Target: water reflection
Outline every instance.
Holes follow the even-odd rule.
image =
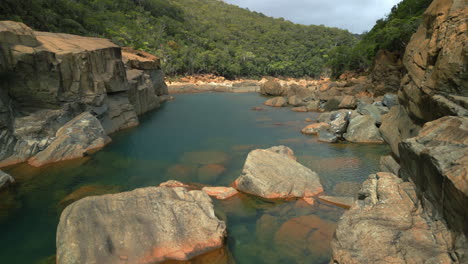
[[[36,263],[53,260],[55,252],[55,232],[61,210],[68,204],[83,197],[130,190],[141,187],[154,186],[171,179],[217,186],[229,186],[240,174],[245,158],[250,150],[283,144],[292,148],[301,163],[318,172],[327,195],[346,195],[346,191],[356,187],[371,173],[377,171],[379,156],[387,153],[389,149],[385,145],[329,144],[316,142],[316,138],[303,135],[299,131],[308,124],[303,120],[307,118],[315,119],[317,114],[293,112],[285,108],[267,108],[262,111],[251,111],[252,107],[260,105],[265,99],[255,94],[192,94],[177,96],[176,101],[168,103],[161,109],[144,116],[139,127],[114,134],[112,143],[103,150],[87,158],[36,168],[23,164],[8,168],[7,172],[14,176],[17,181],[16,187],[0,193],[0,222],[2,226],[2,236],[0,240],[0,254],[4,263]],[[329,240],[343,209],[324,204],[316,199],[312,206],[300,200],[283,202],[262,200],[248,195],[239,195],[227,200],[215,202],[216,214],[227,222],[229,234],[226,247],[186,263],[329,263]]]

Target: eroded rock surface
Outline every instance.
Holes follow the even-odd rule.
[[[351,120],[344,137],[347,141],[351,142],[360,143],[382,143],[384,142],[380,134],[379,129],[375,125],[375,121],[372,116],[367,115],[363,115],[365,116],[360,116],[356,117]]]
[[[405,182],[393,174],[380,172],[369,176],[369,179],[365,181],[358,195],[358,200],[341,218],[333,240],[331,244],[333,252],[332,263],[344,264],[381,263],[463,263],[457,256],[453,247],[454,241],[451,233],[442,221],[432,221],[422,208],[417,198],[415,187],[411,182]]]
[[[7,187],[15,182],[14,178],[10,175],[0,170],[0,190]]]
[[[89,153],[97,150],[103,147],[112,140],[106,135],[106,133],[98,120],[88,112],[86,112],[81,114],[66,124],[57,131],[55,138],[49,145],[47,148],[37,154],[28,161],[29,164],[38,167],[48,163],[71,159],[80,158]]]
[[[202,254],[222,247],[226,233],[226,225],[215,216],[212,202],[208,195],[201,191],[188,191],[184,188],[150,187],[123,193],[84,198],[68,206],[62,213],[57,232],[57,264],[94,263],[120,263],[124,262],[139,264],[159,263],[169,259],[186,260]]]
[[[120,47],[106,39],[76,36],[68,34],[37,32],[21,23],[10,21],[0,21],[0,73],[10,81],[1,83],[0,100],[0,166],[5,166],[26,161],[33,156],[47,148],[52,142],[58,129],[83,112],[89,112],[97,117],[102,124],[107,134],[123,129],[138,125],[138,115],[155,108],[159,106],[158,95],[168,94],[160,67],[159,59],[149,54],[126,48],[123,57]]]
[[[468,212],[466,208],[468,201],[468,117],[445,117],[431,122],[426,123],[417,137],[411,138],[404,141],[400,144],[401,167],[400,174],[404,179],[408,179],[415,183],[418,189],[418,193],[428,202],[427,207],[433,205],[439,216],[444,218],[454,230],[468,234]]]
[[[260,89],[260,93],[264,95],[277,96],[283,96],[287,95],[287,88],[282,86],[279,82],[273,80],[269,80],[261,85]]]
[[[405,106],[411,116],[424,122],[434,120],[446,115],[468,116],[467,104],[468,90],[468,82],[466,68],[468,61],[468,40],[466,20],[468,13],[468,7],[465,0],[435,0],[429,7],[423,15],[423,21],[418,30],[412,37],[407,47],[403,61],[408,73],[402,80],[402,88],[399,93],[400,100]]]
[[[420,126],[416,124],[412,121],[404,107],[399,105],[392,107],[388,113],[382,117],[382,123],[378,130],[381,132],[382,137],[390,146],[392,150],[396,157],[400,157],[399,156],[398,144],[402,141],[408,138],[416,136],[420,130]]]
[[[289,148],[282,146],[269,149],[259,149],[251,151],[248,155],[243,168],[242,174],[234,183],[235,188],[240,191],[265,198],[274,199],[282,199],[306,197],[312,197],[324,191],[317,174],[299,163],[288,153],[293,152]],[[284,149],[279,152],[279,148]]]
[[[269,99],[263,103],[268,106],[279,107],[283,107],[287,105],[287,102],[285,98],[283,97],[275,97],[273,98]]]

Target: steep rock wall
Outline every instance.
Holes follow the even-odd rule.
[[[85,37],[73,35],[42,32],[35,32],[24,24],[10,21],[0,21],[0,76],[1,80],[0,99],[0,166],[12,164],[25,161],[44,149],[55,139],[57,130],[82,112],[89,112],[99,119],[107,134],[130,127],[138,125],[138,115],[160,106],[158,95],[166,94],[164,79],[158,58],[154,56],[143,57],[136,55],[129,61],[122,53],[121,48],[106,39]],[[139,85],[128,79],[129,73],[134,70],[133,64],[144,66],[144,74]],[[139,53],[128,48],[124,54]]]
[[[467,71],[468,55],[468,43],[467,26],[468,6],[465,0],[437,0],[432,3],[423,16],[423,21],[417,32],[413,35],[404,55],[404,65],[408,72],[402,80],[399,96],[402,103],[413,118],[423,122],[431,121],[447,115],[468,116],[466,108],[468,104],[468,75]]]
[[[398,93],[401,106],[395,107],[384,117],[380,129],[385,140],[391,145],[394,157],[400,161],[399,177],[386,175],[379,173],[364,183],[356,203],[341,219],[332,243],[333,257],[332,263],[468,263],[468,224],[468,217],[466,206],[468,202],[468,118],[467,33],[468,6],[465,0],[434,0],[425,13],[423,21],[417,32],[413,36],[404,54],[404,63],[407,73],[402,79]]]

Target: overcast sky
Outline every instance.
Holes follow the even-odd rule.
[[[322,24],[327,26],[343,28],[355,33],[360,33],[370,30],[377,20],[383,17],[390,12],[391,8],[402,0],[224,0],[225,2],[255,11],[260,12],[268,16],[277,17],[282,17],[293,22],[308,25],[313,24],[318,25]]]

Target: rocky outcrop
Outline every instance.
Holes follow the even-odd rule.
[[[137,115],[140,115],[156,108],[159,107],[160,103],[158,96],[168,94],[168,88],[164,81],[164,74],[161,68],[159,58],[153,55],[143,51],[137,51],[130,48],[122,48],[122,54],[123,60],[127,68],[127,78],[130,84],[129,91],[129,100],[134,107]]]
[[[269,80],[262,84],[260,88],[260,94],[271,96],[283,96],[287,95],[287,88],[282,86],[279,82],[273,80]]]
[[[248,155],[243,168],[241,176],[237,178],[233,185],[239,191],[269,199],[286,199],[291,198],[312,197],[324,191],[317,174],[296,161],[294,156],[292,150],[284,146],[279,146],[268,149],[259,149],[251,151]]]
[[[389,172],[396,175],[399,175],[399,172],[401,167],[399,163],[390,155],[386,155],[388,156],[382,156],[380,159],[379,165],[380,171],[385,172]]]
[[[375,126],[375,122],[374,118],[369,115],[364,115],[353,118],[350,122],[344,137],[347,141],[351,142],[360,143],[382,143],[384,142],[380,134],[379,129]]]
[[[422,208],[418,200],[415,187],[412,183],[406,182],[391,173],[381,173],[370,175],[369,179],[365,181],[358,195],[358,200],[341,218],[332,243],[332,262],[337,264],[384,263],[463,263],[458,254],[460,249],[456,248],[452,234],[447,228],[443,221],[433,221]]]
[[[84,198],[68,206],[62,213],[57,232],[57,264],[80,263],[120,263],[125,262],[139,264],[158,263],[168,260],[186,260],[196,256],[222,247],[226,233],[226,225],[215,216],[212,202],[208,195],[201,191],[189,191],[184,188],[150,187],[123,193]]]
[[[466,263],[468,259],[467,223],[468,185],[467,171],[468,165],[468,124],[467,99],[468,85],[466,72],[467,58],[467,34],[466,19],[468,12],[468,7],[463,0],[434,0],[424,15],[422,24],[412,38],[404,56],[404,62],[407,72],[401,83],[401,87],[398,96],[400,105],[395,105],[396,101],[393,96],[385,95],[381,104],[390,107],[389,113],[382,117],[382,123],[379,129],[383,137],[391,146],[393,155],[381,157],[381,170],[397,173],[401,178],[389,173],[380,173],[371,176],[364,184],[358,196],[359,200],[353,206],[341,219],[332,244],[333,250],[333,263]]]
[[[319,122],[321,123],[317,123],[311,124],[307,126],[301,130],[302,133],[308,135],[314,135],[318,134],[321,130],[327,130],[331,127],[330,126],[329,124],[324,122]]]
[[[10,175],[0,170],[0,190],[1,190],[7,187],[15,182],[14,178]]]
[[[264,102],[265,105],[275,107],[283,107],[287,105],[287,102],[285,98],[283,97],[275,97],[270,99]]]
[[[379,50],[375,56],[373,65],[371,71],[370,77],[374,86],[374,95],[379,96],[383,95],[386,93],[396,93],[399,89],[402,76],[404,69],[401,57],[402,54],[395,52],[391,52],[384,50]]]
[[[110,142],[111,140],[106,134],[98,119],[87,111],[74,118],[58,130],[54,138],[48,146],[48,147],[41,151],[27,161],[30,165],[38,167],[49,163],[72,159],[79,158],[96,151]]]
[[[382,123],[379,129],[383,138],[390,146],[394,155],[399,158],[399,151],[398,146],[400,142],[408,138],[416,136],[420,130],[420,126],[414,123],[409,116],[405,108],[400,105],[396,105],[398,106],[392,107],[386,115],[382,116]]]
[[[414,182],[417,187],[418,194],[423,200],[423,205],[427,208],[433,211],[436,218],[444,218],[452,229],[468,235],[468,213],[466,209],[468,202],[468,179],[467,175],[468,163],[468,117],[444,117],[442,118],[425,124],[417,137],[411,138],[404,141],[400,144],[400,157],[401,167],[400,174],[402,178]]]
[[[466,18],[468,14],[468,7],[464,0],[437,0],[432,3],[423,15],[423,21],[418,30],[412,37],[407,47],[404,57],[404,65],[408,72],[402,81],[399,96],[400,100],[413,118],[424,122],[434,120],[447,115],[460,116],[468,116],[467,106],[468,98],[468,81],[466,66],[468,62],[468,37],[466,33]]]
[[[121,48],[106,39],[83,37],[74,35],[33,31],[24,24],[10,21],[0,21],[0,86],[0,166],[23,162],[47,148],[52,142],[58,129],[83,112],[89,112],[101,122],[107,134],[133,126],[138,125],[138,115],[155,108],[159,106],[158,95],[167,94],[167,89],[165,85],[158,58],[146,53],[125,49],[123,58]]]

